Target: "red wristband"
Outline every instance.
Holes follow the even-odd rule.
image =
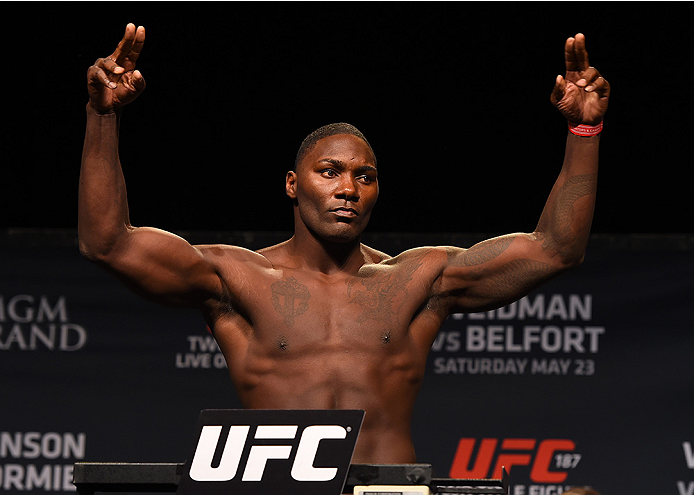
[[[603,129],[603,121],[601,120],[598,124],[593,126],[584,124],[578,124],[568,121],[569,131],[575,135],[588,137],[597,135],[601,133]]]

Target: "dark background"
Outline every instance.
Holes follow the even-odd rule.
[[[618,2],[464,3],[452,2],[257,3],[3,2],[2,109],[4,124],[0,173],[0,228],[76,228],[77,187],[87,99],[85,73],[96,58],[112,53],[128,21],[147,27],[147,41],[138,65],[148,83],[146,92],[125,110],[122,122],[121,154],[129,190],[131,216],[134,225],[153,225],[172,230],[292,230],[291,209],[282,184],[303,136],[323,124],[345,120],[363,130],[379,158],[381,196],[369,230],[377,232],[503,232],[532,230],[561,164],[566,131],[565,122],[548,101],[555,76],[563,71],[563,40],[579,31],[586,34],[590,60],[612,84],[613,92],[602,138],[600,191],[593,231],[597,233],[692,233],[690,216],[692,81],[691,22],[687,3]]]
[[[691,18],[689,2],[353,3],[5,2],[0,4],[2,43],[0,90],[4,126],[0,143],[0,229],[74,229],[88,65],[113,51],[128,21],[147,26],[147,41],[139,66],[148,81],[146,93],[124,111],[121,153],[128,182],[132,223],[175,230],[291,231],[293,220],[282,182],[303,137],[319,125],[348,120],[366,133],[379,158],[381,197],[370,227],[371,232],[410,232],[374,246],[393,253],[408,242],[449,239],[434,232],[500,233],[533,229],[561,164],[567,125],[548,101],[555,75],[563,71],[563,41],[580,30],[586,34],[591,61],[614,86],[602,140],[600,188],[593,233],[692,233],[690,199],[692,90]],[[444,476],[459,438],[571,438],[585,458],[566,483],[591,483],[604,493],[675,493],[676,480],[692,481],[691,470],[683,463],[682,442],[691,439],[691,235],[687,251],[623,249],[637,236],[604,236],[615,244],[606,252],[595,248],[584,266],[546,286],[550,293],[595,294],[595,324],[607,327],[594,378],[430,376],[415,413],[416,441],[421,460],[434,462]],[[90,349],[82,353],[44,353],[10,349],[0,361],[8,403],[0,426],[7,431],[87,431],[89,461],[181,461],[186,454],[183,443],[200,408],[234,406],[225,370],[176,370],[174,356],[189,351],[186,337],[206,332],[200,317],[162,309],[141,300],[81,258],[75,248],[51,250],[49,234],[7,236],[21,245],[16,249],[0,243],[0,294],[66,296],[72,320],[88,329]],[[523,467],[514,470],[513,483],[525,483]],[[449,392],[462,384],[465,396]]]

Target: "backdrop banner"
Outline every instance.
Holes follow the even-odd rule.
[[[604,495],[630,493],[694,495],[694,331],[691,316],[694,305],[694,236],[600,236],[592,236],[585,263],[511,305],[484,313],[451,315],[442,327],[429,356],[426,375],[414,413],[413,432],[419,462],[433,464],[435,477],[497,478],[503,465],[510,474],[512,495],[554,495],[574,485],[592,485]],[[199,412],[203,409],[241,408],[223,358],[200,313],[160,307],[136,296],[105,272],[80,256],[73,231],[5,233],[0,234],[0,491],[15,493],[70,492],[74,461],[135,462],[185,462]],[[418,245],[469,245],[488,236],[443,234],[369,234],[364,242],[391,255]],[[288,239],[290,233],[220,233],[190,232],[181,234],[193,243],[228,243],[255,249]]]

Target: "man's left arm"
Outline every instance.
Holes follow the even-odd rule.
[[[444,301],[449,311],[480,311],[502,306],[520,298],[565,270],[582,262],[589,236],[596,196],[599,146],[603,117],[607,108],[610,86],[594,67],[589,66],[584,35],[578,34],[565,42],[566,76],[557,76],[551,98],[552,102],[570,123],[563,166],[548,198],[534,233],[511,234],[484,241],[468,249],[447,248],[448,261],[434,287],[435,294]]]

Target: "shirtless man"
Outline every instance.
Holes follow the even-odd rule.
[[[133,227],[129,221],[126,191],[118,154],[118,129],[121,110],[145,89],[144,77],[135,67],[145,39],[145,29],[129,24],[118,47],[109,57],[98,59],[88,71],[87,125],[79,188],[79,239],[81,252],[143,296],[162,304],[197,308],[202,312],[227,361],[231,377],[244,407],[275,409],[364,409],[366,414],[353,459],[354,463],[410,463],[416,460],[410,432],[413,405],[424,375],[427,355],[441,325],[450,313],[483,311],[512,302],[583,260],[594,208],[600,137],[596,134],[608,104],[609,85],[589,63],[582,33],[565,41],[566,76],[557,76],[551,99],[563,116],[591,135],[581,136],[569,131],[563,165],[534,232],[512,234],[484,241],[468,249],[456,247],[421,247],[392,257],[360,243],[379,192],[375,154],[360,132],[348,125],[331,125],[306,139],[286,180],[286,192],[293,202],[295,233],[289,241],[255,252],[239,247],[220,245],[192,245],[176,235],[148,227]]]

